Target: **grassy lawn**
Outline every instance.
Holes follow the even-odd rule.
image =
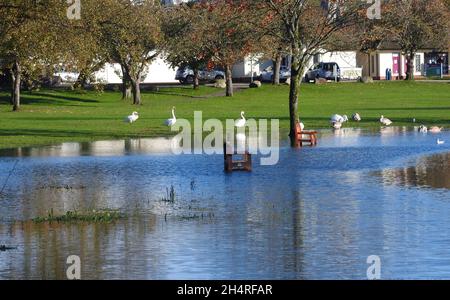
[[[288,129],[288,86],[274,87],[270,85],[263,85],[262,89],[250,89],[236,93],[234,98],[217,97],[205,98],[199,96],[217,94],[220,90],[210,87],[203,87],[198,91],[194,91],[188,87],[168,88],[155,92],[143,92],[143,105],[135,108],[128,102],[122,100],[119,92],[106,92],[100,95],[93,92],[61,91],[46,90],[39,92],[22,94],[23,105],[21,112],[11,112],[8,92],[0,92],[0,148],[53,144],[65,141],[86,141],[117,138],[166,136],[174,134],[163,123],[170,115],[171,107],[176,106],[178,118],[192,119],[194,110],[202,110],[204,119],[213,118],[224,120],[228,118],[237,119],[241,110],[245,110],[247,118],[279,118],[283,132]],[[301,118],[309,129],[329,127],[329,117],[335,113],[351,115],[358,111],[364,119],[361,123],[350,122],[344,126],[367,127],[379,127],[379,118],[381,114],[393,120],[395,125],[412,125],[412,118],[416,118],[418,123],[450,126],[450,83],[435,83],[377,82],[373,84],[349,83],[318,85],[309,84],[303,85],[299,108]],[[137,123],[131,125],[123,123],[123,118],[135,110],[141,114]]]

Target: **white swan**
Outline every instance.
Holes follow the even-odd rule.
[[[244,116],[244,111],[242,111],[241,114],[241,119],[236,120],[235,123],[235,127],[236,127],[240,128],[245,126],[246,122],[246,120]]]
[[[428,132],[428,128],[426,126],[422,125],[420,125],[419,130],[419,132],[423,133],[427,133]]]
[[[177,121],[175,114],[175,107],[172,107],[172,118],[170,118],[165,121],[165,125],[170,127],[174,125]]]
[[[360,122],[362,119],[359,113],[356,113],[352,115],[352,119],[357,122]]]
[[[342,125],[342,123],[340,122],[333,122],[332,125],[333,128],[336,129],[341,129]]]
[[[343,116],[336,114],[332,116],[330,120],[331,123],[335,123],[337,122],[341,123],[345,122],[345,120]]]
[[[380,119],[380,123],[381,123],[386,126],[390,126],[393,122],[390,119],[386,118],[382,115]]]
[[[127,116],[124,120],[124,122],[130,123],[130,124],[135,122],[139,119],[139,115],[138,112],[133,112],[131,115]]]
[[[446,144],[445,143],[445,141],[441,140],[438,138],[437,140],[437,144],[440,145]]]
[[[439,133],[444,129],[441,127],[434,126],[432,127],[428,130],[432,133]]]

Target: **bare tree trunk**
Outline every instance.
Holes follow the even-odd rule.
[[[282,57],[281,53],[278,53],[275,60],[273,60],[273,81],[272,83],[275,85],[279,85],[280,83],[280,71],[281,67]]]
[[[233,88],[232,73],[232,69],[231,65],[226,65],[226,96],[229,97],[233,97]]]
[[[8,70],[10,71],[11,81],[11,89],[10,104],[13,105],[14,103],[14,99],[15,83],[15,76],[13,70],[13,69]]]
[[[74,88],[79,88],[83,89],[87,82],[87,80],[89,75],[89,71],[86,67],[85,69],[82,69],[77,79],[77,80],[74,85]]]
[[[199,89],[200,84],[199,83],[199,71],[197,67],[195,67],[193,71],[194,72],[194,76],[193,87],[195,89]]]
[[[122,88],[121,86],[122,92],[122,100],[132,99],[132,88],[130,82],[129,76],[123,66],[121,66],[122,72]]]
[[[129,80],[123,80],[122,89],[122,98],[123,100],[127,100],[132,98],[132,88]]]
[[[141,105],[141,97],[140,86],[140,82],[139,75],[137,79],[131,79],[132,85],[133,103],[135,105]]]
[[[301,63],[299,59],[294,55],[292,58],[291,73],[291,79],[289,99],[290,128],[290,138],[292,147],[298,147],[299,143],[296,137],[296,125],[299,121],[298,108],[298,103],[299,99],[302,76],[304,67]]]
[[[12,71],[14,75],[13,92],[13,111],[18,111],[20,108],[20,97],[21,77],[21,68],[20,63],[16,61],[13,66],[13,70]]]
[[[414,61],[415,53],[413,52],[409,52],[407,55],[407,65],[406,76],[406,80],[414,81]]]

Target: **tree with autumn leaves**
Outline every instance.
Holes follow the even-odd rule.
[[[189,66],[193,71],[193,89],[199,89],[199,70],[208,66],[211,62],[213,54],[208,47],[207,42],[203,37],[204,32],[205,12],[196,4],[190,1],[190,3],[167,7],[163,16],[163,30],[165,37],[165,41],[163,45],[163,54],[167,62],[174,68],[185,66]]]
[[[225,70],[226,78],[226,96],[233,96],[233,90],[232,69],[234,64],[253,52],[258,52],[258,36],[253,21],[257,15],[253,9],[252,1],[238,0],[214,0],[210,1],[198,1],[173,7],[169,10],[172,17],[168,18],[167,26],[165,27],[167,40],[166,45],[166,56],[168,61],[175,65],[185,64],[190,66],[196,74],[196,83],[194,87],[198,85],[198,78],[197,71],[200,66],[220,66]]]
[[[142,104],[140,86],[149,64],[159,55],[160,46],[163,36],[161,29],[161,6],[156,2],[152,0],[138,0],[134,1],[124,0],[100,0],[103,7],[101,19],[95,25],[97,28],[98,40],[102,48],[106,50],[110,61],[119,63],[123,71],[123,80],[125,85],[130,81],[133,98],[133,104],[138,105]]]
[[[277,16],[281,20],[283,27],[279,33],[282,39],[288,42],[292,54],[291,69],[291,79],[289,99],[290,131],[291,142],[292,146],[297,146],[298,142],[296,138],[296,127],[299,120],[299,113],[298,109],[300,94],[300,88],[304,72],[315,54],[327,48],[328,44],[333,41],[337,33],[346,29],[353,25],[361,19],[361,12],[367,8],[367,4],[359,0],[331,0],[327,1],[313,0],[265,0],[266,9]]]
[[[420,49],[432,47],[438,50],[443,49],[448,49],[449,45],[450,17],[449,4],[442,0],[391,0],[383,5],[383,21],[385,36],[389,38],[398,45],[407,59],[406,80],[414,80],[414,59],[417,52]]]
[[[2,69],[6,69],[10,75],[11,81],[11,102],[14,111],[19,111],[21,104],[21,88],[24,76],[37,73],[36,70],[49,66],[56,60],[60,53],[58,45],[62,43],[64,38],[53,24],[62,20],[62,13],[65,12],[61,1],[55,0],[30,1],[22,0],[0,0],[0,62]]]

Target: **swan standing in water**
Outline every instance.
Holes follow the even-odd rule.
[[[333,128],[336,129],[341,129],[342,125],[342,123],[340,122],[333,122],[332,125]]]
[[[438,138],[437,140],[437,144],[440,145],[446,144],[444,143],[446,142]]]
[[[393,122],[390,119],[386,118],[382,115],[380,119],[380,123],[381,123],[386,126],[390,126]]]
[[[428,128],[426,126],[422,125],[420,125],[419,130],[419,132],[423,133],[427,133],[428,132]]]
[[[235,123],[235,127],[236,127],[240,128],[245,126],[246,122],[246,120],[244,116],[244,111],[242,111],[241,114],[241,119],[236,120]]]
[[[129,123],[130,123],[130,124],[135,122],[139,119],[139,115],[138,112],[133,112],[131,115],[127,116],[124,120],[124,122]]]
[[[172,110],[172,118],[168,119],[165,121],[165,125],[169,126],[170,127],[174,125],[175,125],[175,124],[177,120],[175,114],[175,107],[173,107]]]

